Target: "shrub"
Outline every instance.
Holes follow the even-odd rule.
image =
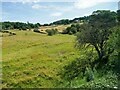
[[[37,29],[39,28],[36,28],[32,31],[39,33],[41,32]]]
[[[72,26],[74,26],[73,24],[71,27],[67,27],[62,33],[63,34],[67,34],[71,35],[77,33],[77,28]]]
[[[3,30],[0,31],[3,33],[9,33],[9,31]]]
[[[9,36],[12,36],[17,34],[14,32],[9,32]]]
[[[28,29],[24,26],[20,29],[25,30],[26,30]]]
[[[58,33],[58,30],[56,29],[47,29],[46,31],[48,35],[49,36],[50,36],[54,35]]]
[[[70,81],[74,79],[74,78],[79,76],[79,77],[83,78],[85,76],[86,68],[87,67],[89,67],[89,61],[82,59],[79,59],[79,58],[69,64],[65,66],[64,67],[64,68],[61,72],[60,74],[62,79],[64,76],[64,79]]]

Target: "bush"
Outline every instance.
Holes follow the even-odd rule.
[[[61,72],[60,74],[62,79],[64,76],[64,79],[70,81],[74,79],[74,78],[79,76],[81,79],[85,76],[86,71],[86,67],[89,67],[89,61],[82,59],[79,59],[79,58],[69,64],[65,66],[64,67],[64,68]]]
[[[0,31],[3,33],[9,33],[9,31],[3,30]]]
[[[39,28],[36,28],[32,31],[39,33],[41,32],[37,29]]]
[[[28,29],[24,26],[20,29],[25,30],[26,30]]]
[[[58,30],[56,29],[50,29],[52,30],[48,29],[46,31],[48,35],[49,36],[50,36],[54,35],[58,33]]]
[[[71,27],[67,27],[62,33],[63,34],[67,34],[71,35],[77,33],[77,27],[76,29],[75,25],[71,25]]]
[[[9,32],[9,36],[12,36],[17,34],[14,32]]]

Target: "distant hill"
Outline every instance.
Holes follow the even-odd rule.
[[[88,21],[89,20],[89,16],[85,16],[83,17],[75,18],[71,20],[67,19],[65,19],[59,20],[49,24],[50,25],[65,25],[73,23],[84,22]]]
[[[68,25],[73,23],[77,23],[80,22],[78,23],[87,22],[89,20],[89,16],[85,16],[83,17],[75,18],[71,20],[67,19],[64,19],[53,22],[49,24],[46,24],[42,25],[38,23],[34,24],[27,22],[28,23],[16,22],[9,22],[11,21],[5,22],[0,22],[0,25],[2,25],[2,29],[7,30],[13,29],[17,29],[21,30],[22,29],[23,30],[37,28],[41,26],[48,26],[61,25]]]

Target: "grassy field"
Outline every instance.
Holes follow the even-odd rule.
[[[52,29],[50,28],[54,29],[58,29],[59,32],[61,32],[68,27],[72,25],[70,24],[68,25],[62,25],[50,26],[42,26],[40,27],[40,31],[44,31],[48,29]]]
[[[11,31],[14,32],[18,35],[13,36],[3,35],[2,54],[3,62],[2,60],[3,72],[3,83],[2,87],[10,87],[35,88],[35,87],[40,88],[52,88],[56,87],[57,83],[58,82],[63,80],[58,76],[58,71],[62,69],[62,67],[72,61],[76,58],[79,57],[78,51],[74,48],[75,36],[71,35],[60,35],[48,36],[45,34],[41,34],[30,31]]]

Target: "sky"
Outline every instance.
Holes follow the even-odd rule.
[[[1,6],[2,4],[2,10],[0,14],[2,15],[2,21],[7,21],[18,22],[16,21],[23,22],[40,23],[40,24],[51,23],[51,22],[63,19],[72,19],[84,16],[88,16],[88,15],[92,14],[93,11],[100,10],[109,10],[114,11],[118,10],[118,1],[120,0],[99,0],[101,1],[95,0],[79,0],[75,2],[72,0],[59,0],[61,1],[49,0],[44,1],[38,0],[13,0],[9,1],[7,0],[3,0]]]

